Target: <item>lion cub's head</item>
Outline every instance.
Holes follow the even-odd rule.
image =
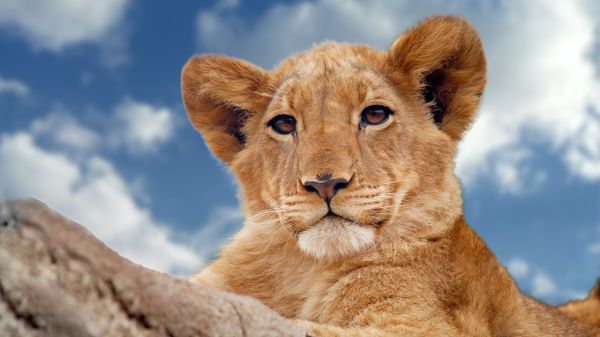
[[[209,147],[235,174],[241,186],[248,227],[264,231],[264,235],[284,238],[289,242],[295,242],[304,253],[317,259],[334,260],[365,250],[377,244],[410,242],[429,239],[443,233],[462,211],[460,190],[452,169],[456,143],[472,121],[485,84],[485,60],[478,34],[463,20],[451,17],[434,17],[423,22],[397,39],[386,53],[355,45],[327,43],[287,59],[276,70],[269,72],[239,60],[218,56],[200,56],[191,59],[183,69],[182,80],[183,99],[191,122],[201,134]]]

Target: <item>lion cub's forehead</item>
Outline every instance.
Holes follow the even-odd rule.
[[[322,105],[332,104],[353,105],[357,104],[373,95],[381,94],[389,90],[389,85],[383,75],[385,68],[385,54],[363,46],[344,44],[329,43],[316,47],[305,53],[297,55],[283,62],[275,72],[280,81],[277,85],[276,100],[295,109],[300,107],[313,108],[315,104],[321,105],[321,109],[326,108]]]
[[[385,53],[374,50],[365,46],[358,45],[331,43],[332,42],[319,45],[306,52],[291,57],[284,61],[275,71],[276,77],[283,79],[293,76],[298,76],[309,75],[317,73],[332,73],[345,71],[353,69],[367,69],[378,70],[382,68],[385,62]]]

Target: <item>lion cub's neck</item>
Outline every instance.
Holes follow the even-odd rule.
[[[302,253],[294,239],[288,233],[271,231],[266,228],[261,228],[261,224],[248,223],[223,250],[220,259],[199,276],[212,286],[257,298],[283,315],[289,317],[302,317],[306,318],[316,315],[315,308],[322,307],[320,302],[336,283],[352,274],[354,270],[367,269],[373,266],[394,268],[408,261],[413,260],[406,270],[423,269],[418,265],[413,265],[415,256],[432,258],[431,253],[446,255],[446,249],[449,245],[449,237],[455,222],[451,218],[461,218],[459,213],[443,220],[452,220],[452,224],[444,224],[445,230],[432,232],[425,236],[406,241],[406,231],[400,230],[404,217],[398,217],[397,223],[389,223],[381,229],[380,240],[372,247],[366,251],[337,261],[318,261]],[[415,218],[409,218],[416,227]]]

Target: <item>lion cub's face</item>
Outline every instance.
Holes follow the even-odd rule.
[[[274,215],[278,218],[277,226],[284,226],[297,235],[299,247],[305,252],[318,258],[343,256],[359,251],[372,245],[380,227],[387,225],[401,209],[403,200],[426,178],[426,184],[435,183],[451,169],[453,142],[436,127],[428,112],[420,105],[411,105],[411,98],[399,91],[385,74],[385,56],[360,47],[345,45],[325,45],[286,62],[277,73],[281,80],[259,122],[249,128],[247,142],[250,151],[233,162],[237,172],[247,167],[254,167],[248,177],[239,175],[247,195],[254,193],[261,198],[261,204],[254,213],[254,221],[262,221],[261,216]]]
[[[326,44],[287,60],[276,70],[269,73],[237,60],[209,56],[192,59],[183,72],[184,100],[192,122],[202,134],[213,152],[231,168],[241,185],[248,219],[247,224],[274,236],[284,236],[296,241],[301,250],[314,258],[332,260],[351,255],[369,248],[379,241],[423,239],[444,230],[460,208],[460,192],[452,172],[455,144],[472,118],[485,82],[485,64],[477,35],[464,23],[445,20],[429,20],[398,39],[386,55],[361,46]],[[458,42],[477,47],[466,51]],[[428,37],[438,39],[421,46]]]

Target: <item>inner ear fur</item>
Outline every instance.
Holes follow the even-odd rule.
[[[482,45],[478,33],[464,19],[450,16],[437,16],[425,20],[397,39],[390,48],[388,54],[388,62],[392,68],[395,76],[400,76],[404,79],[408,78],[431,112],[433,122],[455,141],[460,140],[463,134],[473,121],[486,83],[486,63]]]
[[[247,137],[244,133],[243,128],[249,118],[264,111],[269,101],[264,91],[268,78],[268,72],[240,60],[225,57],[208,55],[210,56],[196,56],[189,60],[182,70],[182,91],[183,101],[190,121],[196,130],[201,133],[211,152],[226,164],[230,163],[238,152],[242,150]]]

